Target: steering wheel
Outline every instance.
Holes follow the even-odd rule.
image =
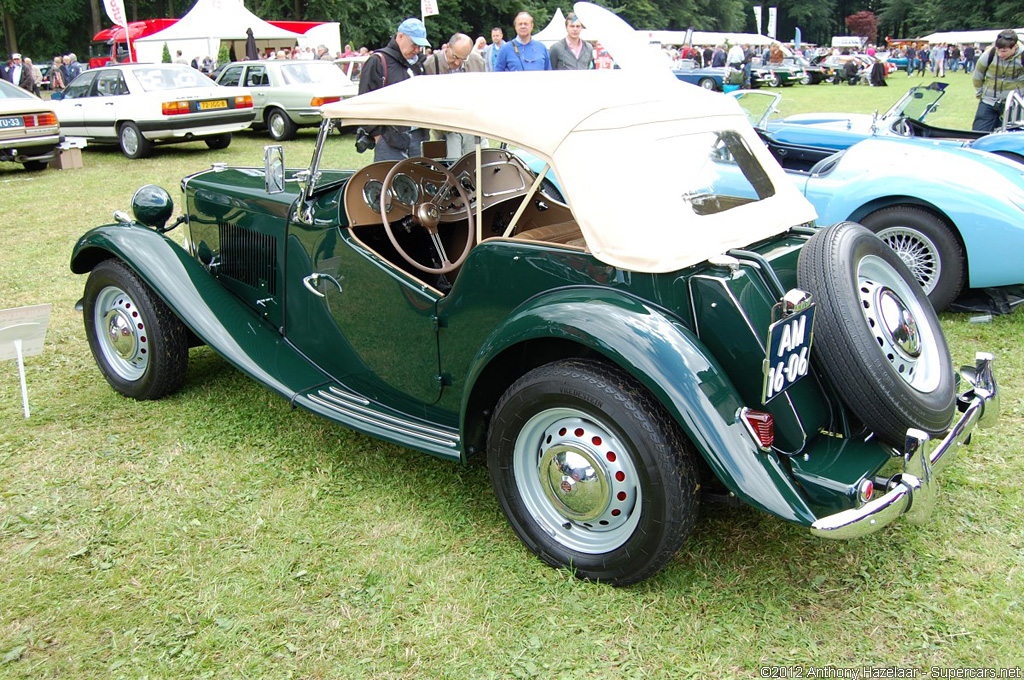
[[[472,248],[475,231],[471,206],[467,194],[456,178],[447,168],[433,160],[425,157],[416,157],[402,160],[394,165],[384,179],[380,199],[380,212],[386,234],[399,255],[412,266],[423,272],[433,274],[444,274],[453,271],[464,262]],[[414,224],[426,229],[442,263],[441,267],[428,267],[418,262],[407,253],[399,243],[387,215],[387,204],[395,177],[401,172],[413,164],[424,165],[441,173],[445,178],[445,182],[433,196],[428,197],[425,201],[419,200],[412,207],[411,217]],[[454,262],[450,261],[440,237],[438,230],[442,209],[438,202],[448,195],[449,185],[456,189],[465,207],[466,219],[466,244],[464,250]]]

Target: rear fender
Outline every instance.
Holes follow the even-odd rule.
[[[71,271],[77,274],[87,274],[99,263],[112,257],[121,260],[135,271],[193,333],[237,368],[267,387],[290,399],[299,391],[324,382],[325,376],[306,362],[286,344],[279,333],[228,291],[179,245],[161,234],[136,224],[115,224],[98,227],[84,234],[75,245],[71,260]]]
[[[761,453],[737,416],[744,403],[722,368],[690,330],[665,312],[628,295],[609,290],[570,288],[533,298],[514,312],[485,342],[470,368],[462,409],[464,426],[473,388],[491,361],[502,361],[502,355],[520,344],[543,338],[575,342],[599,354],[640,380],[669,411],[718,477],[735,494],[753,506],[790,521],[809,526],[816,518],[774,453]]]

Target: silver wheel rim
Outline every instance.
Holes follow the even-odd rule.
[[[934,328],[927,322],[928,316],[906,280],[883,259],[870,255],[862,258],[857,267],[858,289],[862,312],[875,341],[898,377],[914,390],[923,393],[929,393],[937,389],[941,378],[939,348]]]
[[[281,114],[273,113],[270,117],[270,127],[271,135],[275,138],[283,137],[285,125]]]
[[[93,312],[93,323],[99,347],[106,363],[119,377],[126,381],[136,381],[144,375],[149,363],[149,341],[144,320],[133,300],[122,290],[114,286],[109,286],[102,289],[96,299]]]
[[[126,154],[133,155],[138,152],[139,144],[138,134],[134,128],[130,126],[122,127],[121,138],[122,147]]]
[[[935,289],[941,276],[941,259],[936,244],[919,231],[903,227],[894,227],[880,230],[877,235],[891,248],[895,251],[910,270],[916,280],[929,296]]]
[[[513,468],[517,489],[529,513],[546,534],[564,547],[586,554],[608,553],[622,546],[634,533],[641,515],[642,492],[632,453],[609,428],[579,410],[568,408],[556,408],[543,411],[533,416],[522,429],[515,443]]]
[[[714,90],[715,86],[714,81],[708,79],[704,79],[700,81],[700,86],[707,90]]]

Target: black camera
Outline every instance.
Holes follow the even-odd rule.
[[[375,147],[375,140],[373,135],[368,132],[365,128],[360,127],[356,131],[356,138],[355,145],[357,152],[361,154]]]

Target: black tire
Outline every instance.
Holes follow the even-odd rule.
[[[593,360],[560,360],[530,371],[509,388],[498,403],[489,430],[487,446],[488,467],[496,495],[512,527],[524,544],[549,565],[572,569],[577,576],[623,586],[644,579],[662,569],[692,532],[699,509],[698,478],[691,448],[669,415],[641,384],[618,369]],[[568,464],[585,474],[564,474]]]
[[[861,225],[845,221],[820,231],[803,247],[798,264],[798,285],[813,294],[817,307],[814,333],[816,364],[830,380],[853,413],[882,440],[902,450],[908,428],[914,427],[934,436],[944,433],[954,416],[955,383],[948,347],[935,311],[901,259],[877,237]]]
[[[715,82],[713,78],[701,78],[697,84],[702,88],[711,91],[715,91],[718,89]]]
[[[285,112],[277,108],[271,108],[266,115],[266,122],[269,134],[276,141],[286,141],[292,139],[295,135],[298,126],[291,120]]]
[[[28,171],[35,172],[45,170],[48,166],[48,162],[41,160],[33,160],[29,161],[24,161],[22,164],[25,170]]]
[[[894,206],[877,211],[863,218],[861,223],[877,235],[898,254],[925,292],[936,311],[943,311],[954,301],[963,288],[966,277],[966,259],[962,245],[947,223],[932,213],[917,207],[907,206]]]
[[[84,321],[87,338],[95,360],[108,383],[119,393],[140,400],[158,399],[179,389],[184,380],[187,368],[189,339],[187,329],[158,296],[124,262],[109,258],[97,265],[87,280],[84,297]]]
[[[153,147],[153,143],[144,137],[136,124],[132,122],[125,122],[119,130],[119,141],[120,147],[124,155],[131,159],[136,159],[145,158],[151,155]]]
[[[215,150],[219,150],[227,148],[230,146],[232,139],[232,133],[223,133],[221,134],[203,138],[208,148]]]
[[[800,80],[801,85],[810,85],[815,83],[813,77],[805,71]]]
[[[768,78],[767,83],[768,87],[781,87],[781,79],[779,75],[775,73],[771,73]]]

